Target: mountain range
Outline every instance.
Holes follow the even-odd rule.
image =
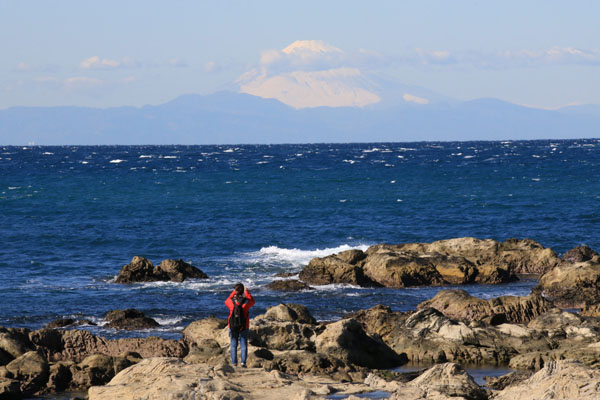
[[[169,144],[233,144],[355,142],[391,142],[532,139],[566,139],[600,137],[600,105],[569,106],[554,110],[532,108],[489,98],[461,101],[437,94],[425,88],[407,85],[373,74],[363,72],[352,60],[360,58],[320,41],[295,41],[284,49],[263,54],[260,64],[245,73],[230,85],[231,91],[223,91],[208,95],[187,94],[163,104],[138,107],[90,108],[86,107],[16,107],[0,110],[0,145],[18,145]]]

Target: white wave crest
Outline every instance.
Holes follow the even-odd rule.
[[[113,159],[115,160],[111,160],[110,163],[112,164],[116,164],[124,162],[126,160],[118,159]]]
[[[308,264],[310,260],[316,257],[323,257],[341,252],[346,250],[355,249],[365,250],[370,246],[365,244],[354,246],[346,244],[333,248],[329,248],[310,250],[291,249],[281,248],[274,246],[263,247],[258,251],[245,254],[246,261],[269,264],[275,264],[279,265],[286,264],[296,267]]]

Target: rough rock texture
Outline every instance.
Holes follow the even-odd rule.
[[[513,371],[501,376],[493,377],[485,377],[486,382],[485,386],[490,389],[497,390],[502,390],[509,386],[519,384],[533,375],[533,371]]]
[[[148,329],[160,326],[158,322],[151,318],[145,316],[143,312],[135,309],[127,309],[125,310],[113,310],[104,315],[104,319],[109,322],[104,326],[118,329],[131,330]]]
[[[284,304],[282,303],[277,306],[269,307],[263,317],[265,319],[276,321],[288,321],[309,324],[316,324],[316,320],[310,313],[307,307],[299,304],[290,303]]]
[[[210,340],[215,341],[223,346],[227,346],[229,343],[229,338],[226,331],[227,327],[227,320],[211,317],[201,320],[195,321],[188,325],[183,331],[184,341],[190,345],[202,346],[205,340]]]
[[[600,303],[600,261],[596,255],[592,260],[570,264],[565,262],[545,274],[540,278],[538,286],[534,290],[542,293],[556,304],[564,308],[582,308],[586,306]]]
[[[552,303],[540,296],[529,296],[525,297],[509,296],[504,296],[487,300],[482,299],[471,296],[464,290],[444,290],[437,293],[435,297],[418,305],[416,309],[421,309],[431,307],[436,309],[448,317],[462,321],[478,321],[483,320],[494,325],[506,322],[516,324],[526,323],[549,310],[553,307]]]
[[[475,383],[472,377],[467,374],[459,365],[452,363],[438,364],[429,369],[410,383],[411,386],[415,386],[427,393],[433,392],[452,397],[461,397],[470,400],[482,400],[487,399],[487,395],[485,391]],[[391,398],[401,399],[398,392]]]
[[[14,379],[19,381],[21,394],[29,395],[38,392],[45,384],[47,380],[49,371],[47,361],[37,352],[31,351],[24,354],[7,364],[6,368],[11,374]]]
[[[561,257],[561,261],[567,263],[571,263],[571,264],[588,261],[592,260],[595,257],[600,256],[600,254],[595,251],[587,246],[579,246],[570,250]]]
[[[152,262],[143,257],[134,256],[130,264],[123,266],[115,281],[117,283],[147,282],[156,281],[167,281],[182,282],[188,278],[205,279],[209,277],[199,269],[187,263],[180,259],[176,260],[163,260],[160,265],[155,267]]]
[[[277,280],[265,286],[268,288],[274,290],[288,292],[293,292],[312,289],[310,286],[303,282],[296,279],[288,279],[284,280]]]
[[[315,338],[316,352],[335,356],[347,363],[362,366],[369,368],[391,368],[405,363],[406,359],[400,356],[383,342],[375,339],[367,335],[360,323],[353,319],[346,319],[327,325],[324,331]]]
[[[493,400],[512,400],[516,399],[523,400],[560,400],[558,399],[596,400],[600,398],[600,370],[588,367],[580,363],[569,361],[553,361],[548,363],[539,371],[529,378],[525,380],[520,384],[514,386],[510,386],[494,395]]]
[[[79,362],[89,355],[100,353],[112,356],[118,356],[127,352],[137,352],[144,358],[153,356],[178,357],[184,357],[188,351],[187,345],[182,341],[161,339],[157,337],[135,338],[130,338],[111,340],[96,336],[85,330],[66,330],[43,329],[30,332],[29,339],[34,346],[45,355],[46,359],[53,362],[69,360]]]
[[[332,394],[349,394],[375,390],[366,384],[345,384],[324,377],[304,376],[300,379],[296,376],[286,374],[276,370],[268,372],[259,368],[237,369],[227,365],[211,366],[204,364],[189,364],[181,360],[169,358],[155,358],[145,360],[119,373],[105,386],[96,386],[89,389],[89,400],[108,400],[119,399],[123,400],[144,399],[247,399],[274,400],[287,399],[292,400],[311,399]]]
[[[93,326],[97,324],[90,320],[86,319],[77,320],[70,318],[59,318],[45,325],[44,328],[50,329],[55,328],[59,328],[71,326],[91,325]]]
[[[372,286],[401,287],[425,285],[460,284],[477,283],[493,284],[509,282],[517,279],[515,274],[538,274],[550,270],[561,262],[554,252],[529,239],[520,240],[510,239],[504,242],[471,238],[459,238],[427,243],[414,243],[395,245],[378,245],[370,247],[366,252],[355,250],[312,260],[299,275],[300,279],[310,284],[346,283],[362,286]]]

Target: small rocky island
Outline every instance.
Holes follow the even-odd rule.
[[[501,242],[464,238],[425,244],[377,245],[364,252],[350,251],[312,260],[299,276],[304,283],[317,285],[327,281],[393,287],[451,282],[467,284],[508,282],[524,273],[540,273],[539,284],[528,297],[505,296],[489,299],[476,298],[461,290],[442,290],[410,312],[398,312],[383,304],[356,312],[334,322],[317,322],[305,306],[291,303],[274,306],[251,320],[248,369],[232,367],[229,361],[227,320],[208,318],[189,323],[179,341],[151,337],[108,340],[81,329],[46,328],[38,330],[0,327],[0,400],[67,391],[88,391],[89,400],[160,398],[237,399],[316,399],[339,394],[355,400],[357,394],[376,391],[388,392],[391,399],[543,400],[548,399],[599,399],[600,391],[600,255],[588,247],[578,247],[561,256],[531,240]],[[460,365],[505,366],[515,370],[507,375],[489,380],[486,387],[479,386]],[[393,368],[410,362],[430,367],[412,372],[394,372]],[[146,317],[131,310],[120,310],[110,317],[137,319]],[[153,271],[144,260],[133,260],[142,270]],[[563,307],[578,308],[580,312],[567,311]]]

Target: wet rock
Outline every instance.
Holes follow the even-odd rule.
[[[550,361],[542,369],[529,378],[516,385],[510,386],[499,392],[494,395],[494,400],[550,400],[567,399],[590,400],[600,398],[600,370],[588,367],[580,363],[572,361]]]
[[[382,341],[370,337],[364,330],[361,324],[353,319],[346,319],[327,325],[324,331],[315,338],[316,352],[331,355],[347,363],[362,366],[369,368],[391,368],[405,363],[407,360],[399,355]]]
[[[565,263],[575,264],[576,263],[588,261],[592,260],[595,257],[600,257],[599,253],[587,246],[579,246],[572,249],[567,252],[561,257],[561,261]]]
[[[396,245],[383,244],[372,246],[365,252],[355,250],[312,260],[299,275],[300,279],[310,284],[345,283],[364,286],[406,287],[411,286],[478,283],[493,284],[510,282],[517,279],[516,274],[538,274],[550,270],[561,262],[554,252],[529,239],[520,240],[510,239],[504,242],[471,238],[459,238],[427,243],[412,243]]]
[[[535,295],[526,297],[508,296],[504,296],[487,300],[482,299],[471,296],[464,290],[444,290],[437,293],[435,297],[418,305],[416,309],[421,309],[431,307],[436,309],[448,317],[463,321],[479,321],[483,320],[492,325],[498,325],[505,322],[512,323],[525,323],[553,308],[552,303],[540,296]]]
[[[600,303],[600,262],[595,262],[595,258],[589,261],[579,262],[573,264],[563,263],[540,277],[539,283],[535,290],[536,292],[541,293],[562,308],[583,308],[587,305],[591,305]]]
[[[49,329],[53,329],[65,327],[74,326],[88,325],[93,326],[98,325],[91,320],[85,319],[77,320],[70,318],[59,318],[45,325],[44,328]]]
[[[113,310],[108,312],[104,317],[104,319],[109,322],[104,326],[118,329],[131,330],[148,329],[160,326],[154,319],[145,316],[143,312],[133,309],[127,309],[125,310]]]
[[[24,394],[29,395],[37,392],[44,387],[48,378],[49,368],[47,361],[38,352],[30,351],[17,358],[6,365],[7,370],[11,373],[15,380],[18,380],[20,385],[20,391]]]
[[[366,277],[362,267],[358,265],[354,265],[347,262],[348,258],[343,256],[341,258],[337,255],[332,255],[322,258],[314,258],[309,263],[299,274],[300,279],[308,284],[321,285],[333,283],[343,283],[356,285],[365,287],[378,285],[370,279]]]
[[[176,282],[182,282],[186,279],[190,278],[201,279],[208,279],[208,276],[201,270],[185,262],[181,259],[175,260],[168,259],[162,261],[159,266],[154,269],[154,275],[161,278],[160,280],[168,280]]]
[[[160,265],[154,267],[152,262],[143,257],[134,256],[130,264],[123,266],[115,281],[117,283],[150,282],[155,281],[170,281],[181,282],[188,278],[207,279],[207,275],[199,269],[181,260],[163,260]]]
[[[288,292],[293,292],[312,289],[308,284],[298,280],[293,279],[289,280],[277,280],[265,286],[268,288],[274,290]]]

